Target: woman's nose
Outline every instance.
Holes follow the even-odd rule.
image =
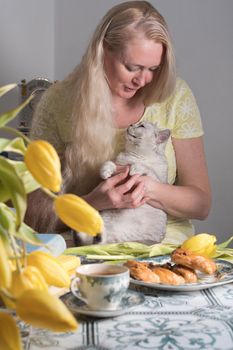
[[[141,87],[145,86],[147,84],[151,81],[152,78],[150,72],[149,72],[145,70],[138,72],[138,74],[133,78],[133,82],[136,86]]]

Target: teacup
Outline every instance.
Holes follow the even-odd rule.
[[[76,270],[76,276],[71,283],[71,293],[79,299],[85,302],[88,308],[92,310],[113,310],[117,309],[129,285],[129,270],[126,266],[103,264],[88,264],[79,266]]]

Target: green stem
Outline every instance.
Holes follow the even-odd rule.
[[[27,261],[26,256],[27,258],[26,246],[24,241],[22,241],[22,245],[23,255],[22,253],[23,257],[23,266],[24,268],[27,264]]]
[[[21,132],[19,130],[9,127],[3,126],[5,127],[1,127],[1,130],[11,133],[12,133],[24,139],[24,140],[27,144],[31,142],[31,140]]]
[[[17,249],[15,239],[12,235],[9,235],[11,242],[12,248],[14,252],[14,256],[16,261],[17,270],[20,272],[21,272],[21,268],[19,260],[15,257],[17,257]]]
[[[51,191],[50,190],[43,187],[41,187],[41,191],[42,189],[44,193],[45,192],[50,198],[54,199],[58,196],[55,194]]]

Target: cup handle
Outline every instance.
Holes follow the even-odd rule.
[[[81,282],[80,281],[80,279],[81,278],[77,277],[72,279],[70,287],[72,294],[82,301],[87,304],[87,300],[81,296],[79,291],[77,289],[77,281]]]

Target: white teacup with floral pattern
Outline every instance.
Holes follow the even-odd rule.
[[[71,283],[71,293],[79,299],[85,302],[88,308],[92,310],[116,310],[129,286],[129,270],[126,266],[103,264],[88,264],[79,266],[76,270],[76,276]]]

